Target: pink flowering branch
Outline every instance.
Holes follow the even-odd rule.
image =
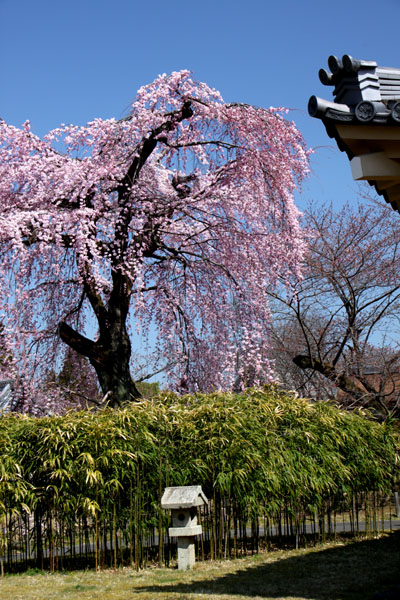
[[[86,357],[95,371],[103,393],[113,406],[140,396],[131,375],[132,337],[137,330],[145,336],[155,329],[158,333],[155,351],[162,365],[167,363],[171,385],[203,390],[235,386],[238,380],[247,381],[251,362],[256,383],[272,377],[268,351],[269,311],[265,291],[280,278],[297,273],[305,247],[292,194],[308,171],[308,152],[298,131],[276,111],[239,104],[225,104],[218,92],[192,79],[188,71],[164,75],[140,89],[128,117],[118,121],[96,119],[83,127],[63,126],[39,140],[26,123],[21,130],[0,122],[0,317],[14,334],[14,350],[27,372],[40,363],[42,373],[55,366],[68,347]],[[53,149],[61,140],[65,152]]]

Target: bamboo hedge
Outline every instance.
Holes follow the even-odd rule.
[[[274,522],[281,535],[286,523],[286,532],[296,536],[296,543],[309,515],[319,522],[319,534],[324,531],[325,517],[340,509],[354,507],[355,499],[364,498],[364,519],[368,519],[369,508],[376,498],[392,492],[398,483],[399,471],[396,461],[399,445],[389,423],[379,424],[361,412],[344,412],[327,403],[310,403],[272,387],[239,394],[220,393],[179,397],[170,393],[162,393],[154,399],[112,410],[70,412],[65,415],[37,419],[25,415],[5,414],[0,418],[0,513],[1,527],[0,550],[2,569],[24,559],[28,566],[33,559],[39,567],[46,565],[52,570],[63,565],[63,560],[91,560],[94,566],[116,565],[127,561],[139,567],[155,546],[158,562],[168,562],[173,548],[167,534],[168,518],[160,508],[160,499],[165,486],[200,484],[211,503],[203,519],[205,534],[198,547],[199,556],[216,557],[239,554],[250,543],[257,550],[261,522],[265,537]]]

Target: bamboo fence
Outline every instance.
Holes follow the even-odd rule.
[[[165,486],[200,484],[211,503],[199,514],[204,534],[197,542],[197,554],[199,559],[236,557],[281,544],[299,546],[342,535],[374,535],[391,528],[394,511],[390,502],[399,480],[397,436],[389,423],[379,424],[363,413],[341,411],[328,403],[310,403],[272,387],[234,395],[221,393],[178,397],[172,394],[161,394],[155,399],[112,410],[71,412],[65,415],[36,419],[25,415],[5,414],[0,419],[0,560],[2,573],[34,567],[51,570],[92,566],[97,569],[129,564],[138,569],[150,562],[169,565],[175,555],[174,540],[168,537],[169,516],[160,509],[160,499]]]

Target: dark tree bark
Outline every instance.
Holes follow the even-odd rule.
[[[139,399],[141,396],[131,376],[129,365],[131,353],[131,343],[124,323],[109,323],[109,327],[100,335],[98,340],[94,342],[76,332],[67,324],[63,321],[60,325],[59,331],[61,339],[73,349],[87,357],[95,370],[103,393],[111,407],[120,406],[125,402]]]

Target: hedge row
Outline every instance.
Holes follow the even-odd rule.
[[[378,424],[361,413],[341,411],[328,403],[310,403],[272,387],[236,395],[220,393],[179,397],[168,393],[118,410],[84,411],[37,419],[23,415],[5,414],[0,419],[0,514],[22,513],[35,514],[37,523],[51,517],[65,523],[75,521],[82,516],[90,520],[110,520],[133,541],[146,530],[165,527],[165,518],[158,505],[165,486],[201,484],[206,495],[213,501],[215,519],[218,519],[218,505],[245,521],[290,507],[294,511],[321,511],[327,502],[339,504],[354,494],[370,491],[391,492],[398,478],[396,437],[388,424]]]

